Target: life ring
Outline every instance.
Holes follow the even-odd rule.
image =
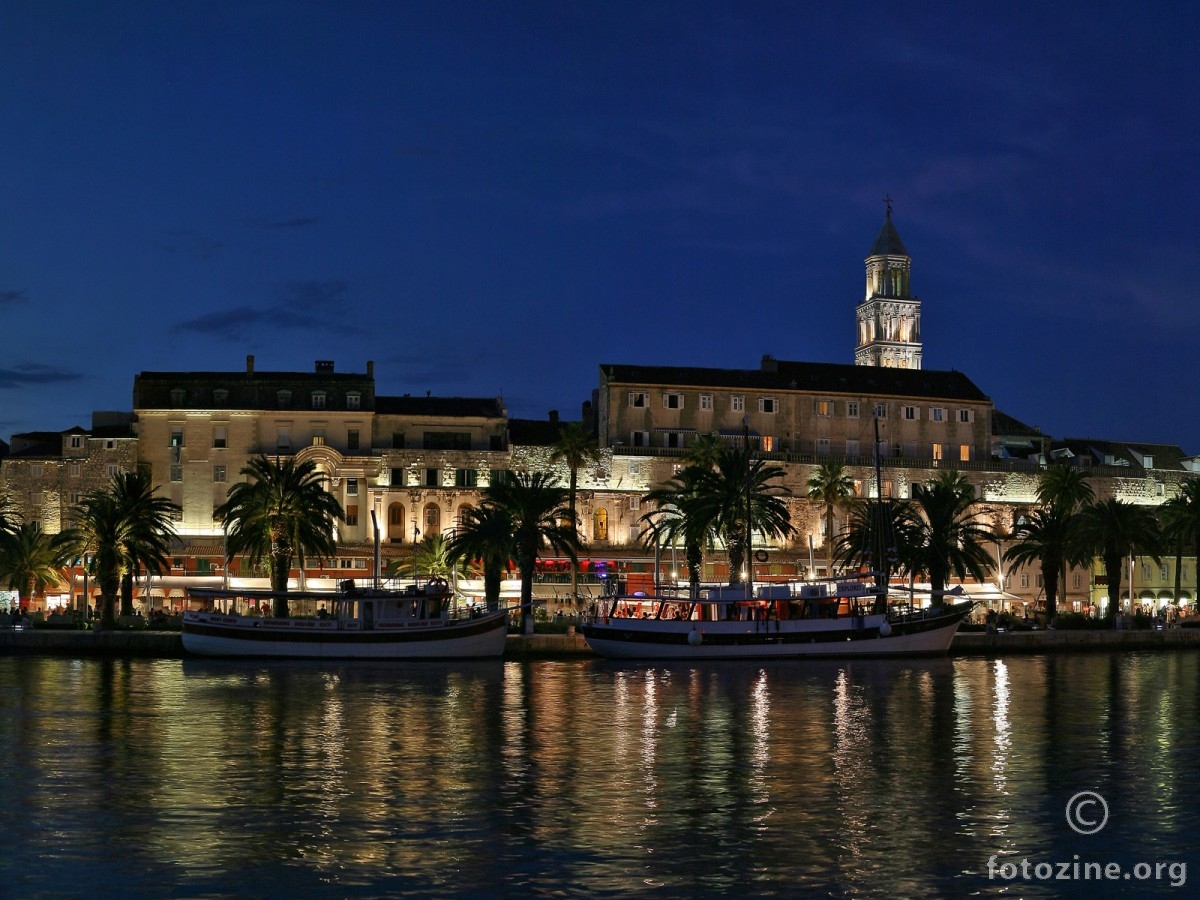
[[[445,579],[438,576],[434,576],[427,581],[426,588],[426,593],[435,594],[447,593],[448,589],[448,585]]]
[[[768,552],[764,550],[760,549],[754,552],[754,557],[757,562],[764,563],[768,561],[769,557]]]

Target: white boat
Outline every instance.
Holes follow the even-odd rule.
[[[792,585],[766,584],[752,591],[744,587],[715,587],[702,590],[697,598],[660,593],[655,595],[620,595],[603,598],[595,614],[582,624],[581,631],[590,648],[603,657],[617,659],[748,659],[926,655],[946,653],[958,628],[975,604],[971,600],[921,609],[887,607],[886,591],[868,580],[874,573],[864,573],[861,578],[819,581]]]
[[[184,612],[181,636],[186,653],[202,656],[344,659],[428,660],[502,657],[507,639],[508,612],[504,610],[454,609],[449,602],[450,593],[444,581],[434,579],[424,585],[391,590],[355,587],[353,582],[343,582],[336,592],[288,592],[286,596],[290,609],[303,614],[281,618],[268,615],[282,595],[270,591],[214,588],[191,588],[188,594],[206,608]]]

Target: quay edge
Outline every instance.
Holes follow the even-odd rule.
[[[1162,631],[1054,630],[998,633],[962,632],[956,635],[949,652],[951,656],[999,656],[1003,655],[1066,652],[1200,649],[1200,629],[1175,628]],[[16,630],[0,628],[0,655],[47,655],[161,658],[181,658],[185,656],[180,633],[171,631],[106,631],[35,629]],[[560,634],[509,635],[504,656],[506,660],[598,658],[587,646],[582,634]]]

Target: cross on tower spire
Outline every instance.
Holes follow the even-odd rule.
[[[892,206],[893,200],[888,193],[883,200],[886,205],[886,215],[890,218],[892,211]]]

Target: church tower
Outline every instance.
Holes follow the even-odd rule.
[[[855,365],[920,369],[922,356],[920,329],[920,300],[909,292],[910,258],[892,222],[892,201],[888,196],[886,219],[866,260],[866,285],[865,298],[856,308],[857,334]]]

